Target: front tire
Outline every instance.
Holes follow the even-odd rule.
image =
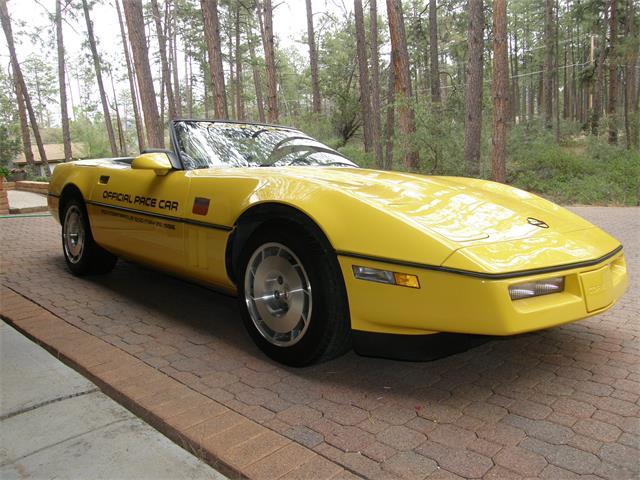
[[[350,326],[348,306],[343,280],[334,253],[324,248],[318,240],[308,233],[287,225],[275,226],[259,229],[243,249],[246,253],[241,262],[241,275],[239,279],[239,300],[245,326],[253,340],[266,355],[283,364],[299,367],[333,358],[345,352],[350,346]]]
[[[74,198],[68,201],[64,207],[62,218],[62,245],[66,263],[69,269],[74,275],[81,276],[89,274],[102,274],[110,272],[114,267],[118,258],[105,250],[95,243],[91,230],[85,206],[82,201]]]

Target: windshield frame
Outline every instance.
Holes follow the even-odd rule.
[[[327,151],[345,159],[344,167],[357,168],[361,167],[345,156],[325,145],[321,142],[307,135],[303,132],[293,127],[283,125],[258,122],[227,120],[196,119],[188,118],[178,118],[170,121],[169,135],[171,144],[174,152],[180,164],[182,170],[187,171],[200,169],[187,168],[178,143],[178,136],[176,132],[176,125],[182,122],[190,122],[216,124],[247,125],[269,128],[275,128],[281,130],[289,131],[293,134],[292,139],[297,138],[307,138],[326,147]],[[264,164],[262,165],[253,165],[245,167],[240,167],[229,165],[222,167],[216,167],[212,166],[207,168],[251,168],[268,167],[275,168],[283,166]],[[335,166],[337,165],[328,163],[327,167]],[[324,165],[313,165],[317,167],[321,167]],[[281,145],[285,141],[276,144]]]

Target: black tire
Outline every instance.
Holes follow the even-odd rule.
[[[291,366],[300,367],[328,360],[346,352],[351,346],[350,324],[348,302],[343,280],[335,254],[324,247],[312,234],[286,223],[275,223],[256,230],[243,249],[238,278],[239,303],[245,327],[253,340],[266,355],[279,362]],[[297,324],[287,333],[279,333],[270,329],[269,322],[287,321],[288,316]],[[260,285],[268,283],[276,289],[272,294],[260,296],[258,301],[252,296],[261,290]],[[290,283],[279,275],[282,269],[285,279],[298,276]],[[279,257],[270,264],[278,267],[267,266],[270,257]],[[277,281],[282,285],[283,293],[278,293]],[[302,312],[296,321],[297,309],[301,305]],[[307,322],[303,313],[308,305]],[[286,284],[299,282],[298,288]],[[280,309],[279,300],[287,305]],[[308,287],[308,293],[299,294]]]
[[[75,197],[65,202],[61,217],[62,231],[61,237],[63,250],[67,266],[74,275],[81,276],[92,274],[104,274],[110,272],[114,267],[118,258],[95,243],[91,230],[85,205],[83,201]]]

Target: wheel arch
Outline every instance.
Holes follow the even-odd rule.
[[[272,223],[283,223],[303,230],[313,235],[321,244],[324,249],[329,252],[335,251],[325,232],[309,215],[297,208],[287,204],[275,202],[263,202],[250,207],[239,216],[234,225],[234,229],[227,242],[225,262],[229,278],[237,285],[237,274],[243,249],[249,239],[259,228]]]
[[[86,203],[84,197],[79,187],[73,183],[69,183],[64,186],[60,195],[60,199],[59,203],[58,210],[59,217],[62,222],[64,210],[68,201],[74,198],[81,200],[85,205]]]

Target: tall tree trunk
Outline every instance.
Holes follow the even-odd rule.
[[[627,87],[629,80],[629,66],[625,65],[623,69],[624,82],[623,85],[623,114],[624,118],[625,140],[625,145],[627,149],[631,149],[631,134],[629,114],[629,90]]]
[[[617,144],[618,131],[616,114],[617,96],[617,86],[618,82],[617,73],[616,45],[617,41],[617,0],[611,0],[609,48],[609,82],[608,105],[607,109],[609,129],[608,130],[608,142],[611,144]]]
[[[24,80],[22,80],[22,94],[31,126],[33,132],[41,162],[42,162],[45,175],[50,176],[51,172],[43,142],[41,137],[39,128],[30,99]]]
[[[520,99],[519,74],[518,40],[517,29],[517,25],[514,29],[514,40],[513,63],[513,91],[512,112],[514,124],[519,119],[520,115]]]
[[[185,61],[186,63],[188,58],[188,70],[185,64],[185,71],[189,70],[188,71],[188,80],[187,84],[188,92],[188,112],[189,118],[193,118],[193,83],[192,62],[192,58],[189,52],[185,57]]]
[[[59,88],[61,115],[62,133],[65,161],[70,161],[72,158],[72,152],[68,112],[67,107],[67,100],[65,74],[65,57],[63,36],[62,23],[61,0],[56,0],[56,14],[55,18],[58,62],[58,68]]]
[[[560,112],[559,85],[559,16],[559,0],[555,0],[555,6],[554,47],[554,71],[553,96],[555,105],[554,110],[556,122],[555,123],[555,130],[556,142],[560,143]]]
[[[164,87],[167,97],[168,111],[169,119],[176,119],[176,109],[169,64],[167,58],[167,45],[166,38],[162,23],[162,20],[157,0],[151,0],[152,13],[154,18],[158,41]]]
[[[20,82],[16,79],[15,72],[12,79],[14,84],[16,96],[15,100],[17,104],[20,123],[21,135],[23,150],[27,165],[35,169],[35,161],[32,149],[32,145],[30,135],[26,109],[24,101],[23,88],[23,82]],[[1,2],[5,0],[0,0]]]
[[[318,72],[318,53],[316,47],[314,30],[312,6],[311,0],[306,0],[307,28],[311,75],[312,97],[312,106],[313,112],[319,114],[321,111],[321,102]]]
[[[240,6],[238,5],[235,12],[235,50],[236,72],[236,107],[237,119],[242,121],[245,120],[244,91],[243,80],[243,61],[241,47],[241,38],[240,15]]]
[[[593,94],[593,102],[591,116],[591,131],[594,136],[597,136],[599,132],[599,122],[602,111],[602,98],[604,90],[604,67],[606,55],[606,35],[608,27],[608,7],[605,3],[602,37],[601,45],[596,64],[596,77]]]
[[[430,73],[431,79],[430,83],[431,93],[431,98],[433,102],[441,102],[441,97],[439,71],[438,37],[437,18],[437,9],[436,0],[429,0],[429,39],[430,61]]]
[[[75,105],[73,93],[73,89],[71,87],[71,82],[69,76],[68,66],[65,63],[65,66],[66,88],[69,94],[69,98],[71,106],[71,111],[75,113]]]
[[[18,103],[21,127],[25,157],[29,165],[34,166],[35,162],[31,148],[31,144],[29,132],[27,124],[27,115],[28,115],[36,142],[41,161],[44,165],[45,174],[49,176],[51,172],[48,163],[45,149],[41,138],[39,129],[24,80],[18,60],[15,48],[11,24],[8,10],[6,0],[0,0],[0,19],[6,38],[10,56],[16,90],[16,99]]]
[[[495,181],[504,183],[506,179],[506,139],[508,120],[508,82],[507,33],[506,0],[494,0],[493,5],[493,60],[492,83],[493,113],[492,150],[491,155],[492,177]]]
[[[90,49],[92,54],[93,63],[95,71],[98,88],[101,100],[105,124],[110,145],[112,154],[114,157],[119,155],[114,132],[106,94],[103,83],[100,58],[98,54],[94,35],[92,22],[90,16],[87,0],[82,0],[82,4],[87,27],[87,31]]]
[[[228,109],[225,89],[224,74],[222,62],[222,55],[218,14],[218,0],[200,0],[204,23],[204,30],[207,46],[210,73],[213,91],[214,105],[214,114],[219,119],[224,119],[228,118]]]
[[[383,156],[381,132],[380,95],[379,60],[378,36],[377,15],[377,0],[370,0],[370,32],[371,54],[371,103],[372,107],[371,111],[372,121],[371,123],[372,127],[373,147],[375,160],[377,168],[383,168]]]
[[[570,113],[571,117],[574,121],[579,118],[578,111],[578,87],[576,81],[576,53],[575,42],[573,32],[573,28],[571,31],[570,43],[571,45],[571,80]]]
[[[158,109],[152,75],[149,62],[142,7],[142,0],[125,0],[123,5],[131,46],[141,100],[147,137],[148,146],[152,148],[164,148],[164,140],[163,127],[159,119]]]
[[[204,76],[203,81],[203,88],[204,86],[203,97],[204,117],[208,119],[209,117],[209,102],[208,87],[209,83],[206,78],[206,76]]]
[[[33,79],[35,83],[35,93],[37,113],[36,114],[39,121],[40,125],[45,125],[43,113],[44,109],[44,104],[42,98],[41,90],[41,86],[38,73],[38,69],[34,68],[34,77]]]
[[[116,123],[118,134],[119,150],[122,155],[125,156],[127,155],[127,147],[122,124],[115,88],[111,66],[109,66],[109,76],[112,89],[113,101],[114,102],[113,109],[115,111],[116,119]]]
[[[158,65],[158,71],[157,76],[160,77],[160,122],[163,126],[165,123],[165,104],[166,96],[163,94],[165,90],[164,87],[165,83],[165,79],[164,72],[161,65]]]
[[[468,36],[468,45],[469,57],[467,69],[466,114],[464,142],[464,156],[468,171],[471,176],[478,176],[480,172],[480,155],[482,120],[483,74],[484,32],[484,17],[483,0],[468,0],[469,17]]]
[[[390,64],[388,70],[387,104],[386,111],[385,137],[386,141],[384,169],[391,170],[393,166],[393,153],[395,117],[395,87],[394,68],[393,53],[392,51]]]
[[[135,74],[131,62],[127,38],[125,31],[120,8],[120,0],[115,0],[115,2],[118,18],[124,53],[126,63],[133,110],[135,123],[138,146],[140,152],[144,150],[145,146],[144,130],[138,104],[138,96],[135,84]]]
[[[531,75],[529,78],[528,92],[527,93],[528,98],[527,105],[527,109],[528,117],[529,121],[533,121],[535,116],[535,76]],[[526,51],[531,49],[530,32],[528,25],[525,21],[525,38],[527,39],[527,43],[524,49]],[[531,52],[527,59],[525,67],[530,68],[533,62]]]
[[[276,69],[275,64],[274,41],[272,18],[273,12],[272,4],[271,0],[264,0],[263,9],[263,44],[265,57],[266,71],[267,95],[267,118],[270,123],[277,123],[279,118],[278,106],[277,89]]]
[[[230,94],[230,99],[228,96],[229,103],[231,107],[231,114],[230,118],[237,119],[237,112],[236,108],[237,104],[235,96],[237,83],[235,77],[235,63],[233,39],[233,32],[230,27],[227,31],[227,41],[229,72],[229,79],[228,86]]]
[[[252,73],[256,97],[256,102],[259,121],[263,123],[266,121],[264,107],[264,103],[262,90],[262,86],[255,50],[254,38],[253,33],[250,28],[247,32],[251,64],[252,68]]]
[[[178,66],[178,58],[177,51],[178,53],[177,42],[177,16],[175,8],[177,7],[173,3],[172,12],[172,27],[170,39],[170,45],[172,69],[173,76],[174,96],[176,108],[176,113],[177,117],[182,117],[182,102],[180,88],[180,84]]]
[[[372,146],[371,104],[368,71],[368,58],[366,44],[363,9],[361,0],[354,0],[354,9],[356,34],[357,54],[359,73],[360,97],[361,114],[364,137],[364,146],[365,152],[371,152]]]
[[[415,114],[410,104],[413,100],[411,87],[408,54],[401,0],[386,0],[393,62],[394,66],[395,88],[399,102],[399,126],[402,136],[405,155],[405,167],[413,171],[418,167],[419,157],[418,153],[412,145],[413,137],[415,130]]]
[[[632,50],[626,63],[628,64],[627,70],[627,74],[625,75],[627,103],[628,107],[631,111],[628,115],[629,131],[629,139],[627,145],[639,146],[640,131],[638,105],[637,101],[638,97],[636,88],[638,75],[637,76],[638,48]],[[635,10],[635,4],[633,0],[627,0],[626,28],[627,32],[627,38],[636,39]]]
[[[566,43],[564,47],[563,58],[563,119],[568,119],[569,117],[571,105],[570,104],[570,99],[571,91],[570,86],[568,82],[568,73],[567,69],[568,51]]]
[[[552,129],[553,125],[553,85],[554,71],[553,73],[554,49],[555,44],[554,37],[554,4],[555,0],[545,0],[544,39],[545,53],[543,71],[543,99],[544,121],[545,128]]]

